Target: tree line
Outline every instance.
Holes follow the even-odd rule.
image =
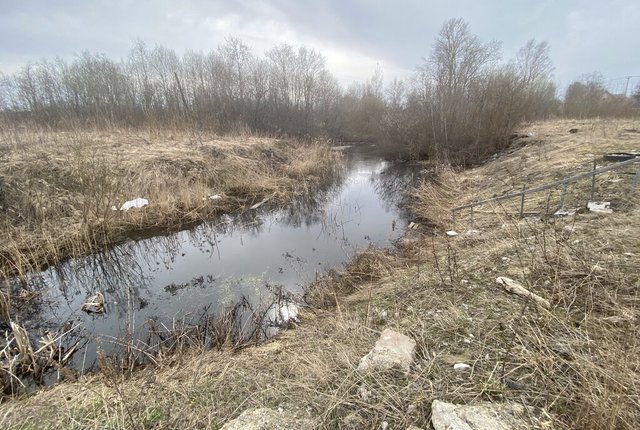
[[[70,61],[55,59],[29,63],[11,75],[0,75],[0,107],[5,118],[51,126],[85,124],[136,127],[144,125],[168,125],[206,128],[222,133],[244,130],[257,133],[304,136],[325,135],[341,139],[373,139],[386,142],[414,155],[465,163],[477,160],[506,146],[513,130],[524,121],[563,115],[578,117],[613,114],[627,115],[637,110],[637,99],[609,95],[598,79],[584,79],[569,86],[562,103],[552,78],[553,67],[547,42],[528,41],[511,60],[503,60],[499,42],[484,42],[471,33],[468,23],[461,19],[452,19],[444,23],[430,51],[411,78],[384,83],[382,72],[378,69],[369,81],[342,88],[327,68],[325,59],[320,52],[303,46],[295,48],[287,44],[278,45],[261,56],[256,55],[239,39],[231,37],[208,53],[188,51],[182,55],[162,46],[149,47],[142,41],[135,41],[127,58],[117,61],[100,54],[82,53]]]

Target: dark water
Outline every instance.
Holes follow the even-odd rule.
[[[170,325],[175,319],[185,318],[206,307],[211,312],[219,312],[245,295],[256,302],[272,294],[274,286],[295,293],[302,293],[304,287],[331,269],[338,269],[358,252],[370,245],[388,246],[402,234],[407,223],[406,215],[398,206],[402,193],[415,179],[416,171],[404,165],[396,165],[354,150],[347,150],[345,154],[345,177],[339,184],[309,200],[295,202],[284,208],[263,207],[235,217],[228,216],[187,231],[125,243],[107,251],[67,262],[32,277],[29,283],[45,292],[38,313],[24,323],[29,331],[39,331],[46,327],[77,326],[87,341],[86,348],[75,355],[72,365],[79,369],[88,369],[95,363],[97,345],[105,350],[124,333],[131,332],[141,337],[147,321],[152,318]],[[87,297],[97,291],[102,292],[106,299],[106,313],[92,315],[82,312],[81,308]]]

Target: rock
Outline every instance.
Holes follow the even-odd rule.
[[[571,134],[575,134],[578,133],[579,130],[577,128],[573,128],[569,130],[570,135]]]
[[[528,420],[526,418],[526,410],[524,406],[512,403],[480,403],[473,405],[456,405],[437,400],[432,401],[432,412],[431,419],[434,430],[524,430],[530,428]]]
[[[587,203],[587,207],[591,212],[602,213],[613,213],[613,211],[610,207],[610,202],[589,202]]]
[[[459,233],[453,230],[449,230],[451,231],[447,231],[446,234],[449,237],[454,237],[459,235]]]
[[[275,410],[268,408],[257,408],[253,409],[245,410],[239,417],[226,423],[220,430],[286,430],[293,429],[310,430],[316,428],[314,422],[309,419],[300,417],[282,410]]]
[[[406,374],[408,373],[415,357],[416,342],[407,336],[389,329],[385,329],[376,343],[373,349],[365,356],[360,361],[358,368],[359,372],[385,371],[393,369],[401,369]]]

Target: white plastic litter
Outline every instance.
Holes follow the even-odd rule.
[[[203,198],[202,200],[217,200],[222,199],[222,196],[218,194],[214,194],[216,195],[211,195],[207,198]]]
[[[461,371],[467,370],[471,368],[471,366],[465,363],[457,363],[453,365],[454,370]]]
[[[571,209],[561,209],[557,210],[554,214],[554,216],[559,217],[571,216],[575,216],[577,212],[577,209],[573,208]]]
[[[128,211],[129,209],[136,208],[141,208],[148,205],[149,203],[150,202],[146,199],[142,198],[138,198],[131,200],[124,203],[120,208],[121,211]]]

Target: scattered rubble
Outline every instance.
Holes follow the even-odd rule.
[[[220,430],[287,430],[291,429],[310,430],[316,428],[314,422],[307,418],[303,418],[291,413],[284,411],[281,407],[276,410],[268,408],[257,408],[245,410],[241,415],[222,426]]]
[[[513,403],[480,403],[473,405],[457,405],[437,400],[433,400],[431,408],[431,419],[434,430],[524,430],[530,428],[525,407],[521,405]]]

